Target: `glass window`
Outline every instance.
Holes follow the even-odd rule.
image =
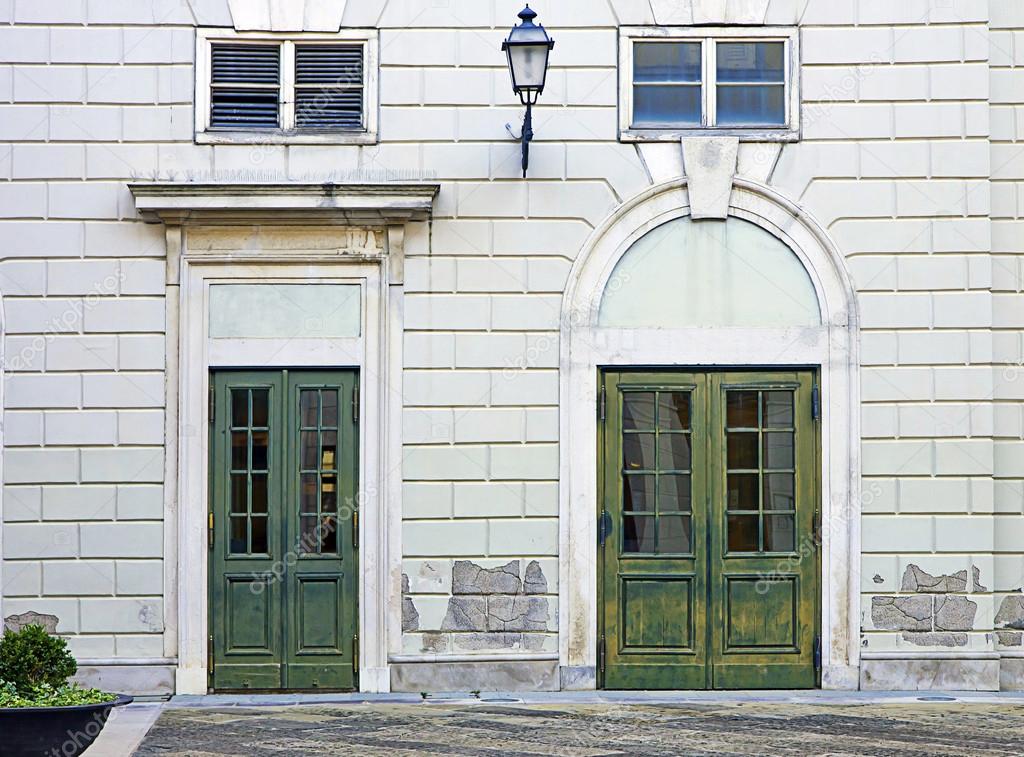
[[[600,326],[624,328],[755,327],[771,328],[821,325],[821,316],[814,285],[800,260],[784,242],[758,226],[735,217],[723,222],[697,221],[683,217],[656,228],[634,243],[618,262],[606,286],[599,313]],[[728,412],[743,420],[735,423],[737,427],[758,428],[758,405],[738,394]],[[788,407],[773,399],[763,407],[764,418],[773,427],[789,423]],[[653,398],[647,395],[628,409],[627,423],[636,424],[653,413]]]
[[[746,40],[712,36],[711,30],[706,38],[689,40],[652,38],[635,39],[632,43],[632,80],[626,83],[632,90],[632,112],[629,116],[629,126],[638,129],[711,128],[784,128],[794,120],[788,112],[789,87],[796,84],[788,81],[790,47],[785,39]],[[787,37],[789,32],[780,29],[780,36]]]
[[[716,46],[717,54],[716,124],[723,126],[764,125],[785,125],[785,97],[784,42],[718,42]]]
[[[702,117],[702,63],[700,42],[643,42],[634,45],[634,102],[633,119],[636,126],[672,125],[681,123],[699,125]]]

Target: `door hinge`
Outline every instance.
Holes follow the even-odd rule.
[[[602,634],[599,639],[598,650],[598,667],[601,674],[605,673],[606,665],[606,643],[605,636]]]
[[[352,533],[353,549],[359,549],[359,510],[353,510],[351,518],[352,524]]]
[[[353,650],[352,654],[354,671],[358,676],[359,666],[359,639],[358,635],[354,635],[352,645],[353,643]]]
[[[814,657],[814,666],[815,672],[820,674],[822,669],[822,658],[821,637],[817,635],[814,640],[814,649],[813,653]]]
[[[358,382],[353,388],[352,395],[352,411],[353,423],[359,423],[360,390]]]
[[[599,516],[598,523],[598,540],[599,546],[604,547],[608,537],[612,531],[612,519],[607,510],[602,510]]]
[[[208,655],[208,676],[212,679],[215,670],[214,651],[214,638],[211,634],[208,638],[208,647],[207,651]]]
[[[212,511],[208,513],[208,548],[213,549],[215,542],[215,517]]]
[[[601,385],[598,404],[598,417],[601,422],[606,421],[607,397],[606,385]]]
[[[821,402],[819,385],[815,384],[812,388],[811,399],[811,412],[812,420],[816,421],[820,420],[821,414]]]
[[[820,509],[815,509],[813,523],[813,535],[815,547],[820,549],[821,543],[821,513]]]
[[[216,401],[215,403],[216,395],[215,387],[211,384],[208,391],[208,409],[209,423],[212,425],[215,421]]]

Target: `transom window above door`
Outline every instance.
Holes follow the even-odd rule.
[[[326,35],[233,34],[200,29],[197,38],[196,141],[202,143],[242,142],[247,143],[371,143],[377,141],[376,32],[362,30]]]
[[[795,29],[745,29],[736,27],[694,30],[623,28],[620,49],[620,133],[623,141],[674,140],[681,136],[701,134],[733,135],[752,140],[795,141],[799,130],[798,60],[800,47]]]

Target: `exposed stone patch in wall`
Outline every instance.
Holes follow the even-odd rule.
[[[1020,595],[1009,595],[1004,598],[996,615],[995,620],[996,627],[1003,628],[1024,630],[1024,594]]]
[[[548,614],[548,600],[542,597],[499,596],[501,597],[489,597],[487,601],[487,623],[489,631],[541,631],[546,630]]]
[[[464,595],[517,594],[522,591],[522,583],[519,577],[519,561],[514,560],[501,567],[487,569],[483,568],[470,561],[459,560],[454,563],[453,572],[453,594]]]
[[[448,604],[448,608],[440,629],[446,631],[485,631],[487,626],[486,621],[486,600],[482,597],[451,597]]]
[[[540,633],[547,631],[550,611],[549,600],[545,595],[549,589],[547,579],[539,562],[535,560],[529,562],[521,579],[522,561],[513,560],[501,566],[486,568],[468,560],[456,560],[452,567],[452,590],[440,630],[450,635],[450,645],[453,651],[512,650],[543,650],[546,637]]]
[[[539,563],[535,559],[527,565],[524,582],[524,589],[526,594],[546,594],[548,591],[548,585],[547,580]]]
[[[402,573],[402,628],[403,632],[409,632],[418,630],[419,626],[419,614],[410,595],[409,579],[407,574]]]
[[[963,596],[953,595],[949,595],[942,597],[935,597],[934,628],[941,631],[968,631],[973,629],[978,606],[976,602],[970,600]]]
[[[980,582],[980,570],[974,566],[970,575],[966,569],[952,574],[933,575],[910,563],[902,576],[901,590],[914,593],[908,596],[872,596],[871,619],[876,629],[902,631],[901,639],[913,645],[955,647],[967,646],[968,640],[966,632],[973,630],[978,609],[978,603],[957,592],[988,591]]]
[[[43,614],[32,611],[28,611],[23,613],[6,617],[4,621],[4,629],[14,632],[18,632],[25,627],[32,625],[40,625],[50,634],[55,634],[59,619],[56,615],[48,614]]]
[[[996,631],[996,638],[999,645],[1006,647],[1019,647],[1024,645],[1024,634],[1018,632]]]
[[[907,632],[903,632],[901,636],[903,640],[915,645],[922,646],[937,646],[960,647],[966,646],[968,642],[968,636],[964,633],[939,633],[927,632],[921,633]]]
[[[941,593],[964,592],[968,591],[968,575],[965,569],[952,574],[933,576],[914,564],[909,564],[903,576],[901,590],[907,592],[934,593]],[[974,565],[970,592],[984,592],[988,589],[980,584],[980,569]]]
[[[872,622],[877,629],[890,630],[928,631],[932,630],[932,598],[919,596],[909,597],[875,596],[872,600]]]

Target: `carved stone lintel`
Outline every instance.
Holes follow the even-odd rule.
[[[727,218],[734,177],[736,173],[739,142],[737,137],[689,137],[681,139],[692,218],[697,219],[716,219],[723,220]]]

